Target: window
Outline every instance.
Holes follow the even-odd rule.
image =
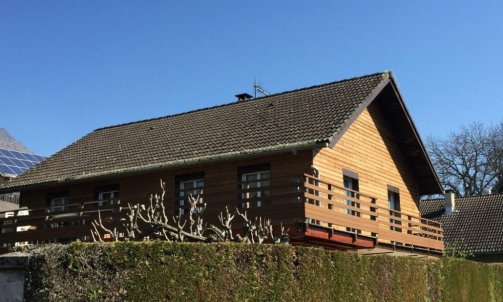
[[[118,201],[119,199],[119,191],[105,191],[103,192],[99,192],[98,195],[98,205],[101,206],[112,205]]]
[[[98,194],[98,198],[99,206],[112,205],[118,201],[119,197],[119,191],[105,191],[103,192],[99,192]]]
[[[57,193],[49,194],[47,197],[48,203],[50,208],[50,212],[62,212],[67,210],[68,202],[68,193],[64,192],[60,192],[62,193]]]
[[[55,197],[57,198],[52,198],[50,203],[51,211],[52,212],[60,212],[65,211],[68,203],[67,201],[68,201],[66,197]]]
[[[359,197],[358,190],[359,192],[359,185],[358,174],[347,170],[343,170],[343,185],[346,190],[345,195],[351,198],[344,201],[346,205],[351,206],[356,208],[360,208],[360,203],[356,201]],[[356,210],[349,209],[345,209],[344,212],[345,214],[355,216],[360,216],[360,212]],[[352,228],[350,227],[346,227],[346,231],[360,234],[362,230]]]
[[[388,190],[388,197],[389,209],[392,210],[396,211],[400,211],[400,200],[399,193],[397,192],[392,191]]]
[[[399,189],[395,187],[391,186],[388,185],[388,203],[390,212],[390,216],[393,217],[401,218],[400,207],[400,200]],[[396,227],[396,225],[400,225],[402,224],[400,219],[395,219],[391,218],[390,221],[390,229],[394,231],[401,232],[402,228]]]
[[[358,195],[359,187],[358,174],[348,171],[344,171],[343,179],[345,191],[345,195],[352,198],[352,199],[345,200],[346,205],[359,208],[360,204],[354,200],[359,199],[359,193]],[[360,213],[357,211],[349,209],[345,209],[345,214],[356,216],[360,216]]]
[[[188,197],[192,196],[195,198],[199,196],[199,199],[202,203],[203,199],[204,187],[204,174],[200,173],[201,174],[194,174],[182,176],[177,177],[176,182],[176,207],[175,214],[180,215],[184,215],[188,213],[189,209]]]
[[[95,188],[95,197],[98,202],[98,206],[102,207],[103,206],[112,205],[116,203],[119,199],[119,185],[115,184],[111,185],[100,186]]]
[[[51,223],[48,225],[52,228],[64,227],[71,224],[67,221],[58,221],[57,218],[59,216],[58,213],[66,211],[68,208],[68,193],[54,193],[47,196],[49,207],[50,214],[52,212],[51,219]]]
[[[269,165],[253,166],[239,169],[239,180],[240,186],[239,206],[244,209],[251,208],[258,208],[270,203],[270,169]]]

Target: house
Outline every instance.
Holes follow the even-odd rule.
[[[5,129],[0,128],[0,185],[5,183],[23,173],[30,168],[44,160],[44,157],[39,156],[32,153],[23,145],[12,137]],[[5,211],[14,209],[18,207],[19,199],[19,192],[12,192],[14,193],[0,194],[0,211]]]
[[[447,191],[445,199],[424,200],[420,202],[420,209],[423,217],[443,223],[444,228],[445,242],[448,247],[471,254],[469,258],[477,261],[490,262],[503,262],[503,194],[492,194],[479,196],[459,197],[455,197],[454,193]]]
[[[185,214],[187,207],[185,196],[189,193],[200,194],[207,204],[206,215],[210,222],[227,206],[245,209],[250,216],[264,216],[290,227],[290,236],[294,244],[323,246],[329,248],[358,251],[367,254],[390,253],[409,255],[440,255],[444,249],[441,223],[421,218],[419,210],[420,195],[442,193],[442,188],[391,73],[383,72],[253,99],[243,93],[236,102],[174,115],[97,129],[52,156],[38,166],[0,188],[0,192],[21,191],[21,205],[30,208],[30,215],[11,218],[9,229],[0,235],[0,241],[5,244],[19,241],[38,242],[57,240],[89,239],[89,221],[95,217],[96,208],[108,206],[120,197],[122,203],[145,201],[151,193],[159,191],[159,178],[166,182],[166,206],[174,215]],[[76,221],[61,221],[59,213],[78,213]],[[30,230],[21,234],[14,232],[12,226],[29,224]]]

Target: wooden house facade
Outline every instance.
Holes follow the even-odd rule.
[[[187,208],[186,196],[190,193],[200,195],[208,206],[205,213],[208,222],[215,222],[218,213],[228,206],[246,210],[248,215],[271,218],[274,223],[290,226],[291,243],[357,251],[365,254],[384,253],[398,253],[418,255],[440,255],[444,249],[442,224],[420,217],[419,195],[441,193],[442,189],[398,90],[392,74],[385,72],[194,111],[182,114],[98,129],[49,158],[40,165],[0,188],[0,192],[21,191],[19,212],[0,213],[0,244],[53,241],[89,240],[89,223],[96,217],[97,209],[103,213],[116,211],[113,201],[120,200],[122,204],[146,202],[150,194],[158,192],[161,178],[166,184],[165,205],[173,215],[183,215]]]

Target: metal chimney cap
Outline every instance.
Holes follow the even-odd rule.
[[[235,95],[238,99],[238,101],[241,101],[248,100],[252,99],[252,95],[251,95],[247,93],[243,93]]]

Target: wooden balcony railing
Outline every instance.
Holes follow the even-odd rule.
[[[119,219],[119,205],[111,203],[103,204],[103,201],[93,201],[66,205],[63,207],[59,206],[34,209],[21,208],[17,210],[4,212],[0,213],[0,245],[19,243],[38,243],[56,241],[69,241],[77,239],[83,239],[84,236],[90,236],[90,223],[98,217],[98,209],[107,220]]]
[[[442,224],[403,212],[391,210],[379,203],[376,198],[361,192],[346,189],[325,178],[317,178],[307,174],[303,177],[272,179],[278,182],[263,187],[247,189],[245,192],[238,190],[238,199],[234,205],[248,211],[253,215],[257,214],[268,218],[268,210],[276,204],[293,205],[299,208],[299,216],[303,208],[306,212],[304,217],[295,217],[277,208],[272,218],[287,224],[307,219],[307,223],[337,230],[375,237],[381,243],[397,244],[439,250],[443,250],[443,237]],[[63,242],[78,239],[83,240],[90,239],[90,224],[97,216],[99,210],[107,223],[116,224],[120,218],[120,208],[118,203],[94,201],[90,202],[75,203],[62,206],[33,209],[22,209],[0,213],[0,246],[21,243]],[[204,198],[206,202],[225,204],[219,194],[211,193],[212,190],[218,193],[228,192],[228,187],[207,188]],[[174,203],[173,199],[166,201]]]
[[[308,223],[338,230],[376,237],[378,242],[438,250],[444,250],[442,224],[437,222],[403,212],[393,210],[378,204],[376,198],[366,194],[344,188],[325,178],[319,178],[305,174],[304,193],[306,213]]]

